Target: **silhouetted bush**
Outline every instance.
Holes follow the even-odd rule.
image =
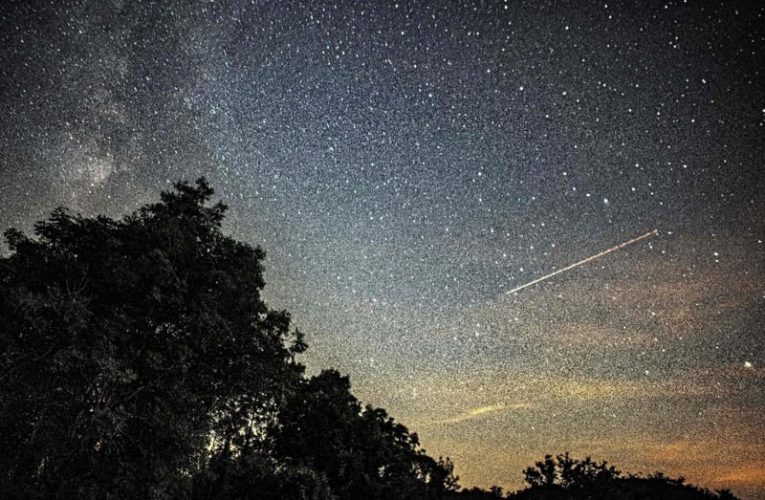
[[[530,488],[508,495],[507,498],[517,500],[573,500],[577,499],[662,500],[696,500],[731,499],[735,497],[726,490],[715,493],[685,483],[683,478],[673,479],[658,473],[646,476],[632,475],[622,475],[620,471],[604,462],[596,462],[587,457],[583,460],[573,459],[566,453],[554,457],[547,455],[545,459],[526,469],[525,478]]]

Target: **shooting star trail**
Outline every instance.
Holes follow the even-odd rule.
[[[593,255],[570,265],[529,282],[506,292],[507,295],[514,293],[567,271],[577,267],[615,251],[654,235],[658,235],[658,228],[642,235]]]

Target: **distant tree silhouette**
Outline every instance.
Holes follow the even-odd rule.
[[[464,489],[454,494],[451,498],[462,500],[495,500],[498,498],[505,498],[502,494],[502,488],[493,485],[489,490],[487,490],[477,487],[473,487],[469,489]]]
[[[658,472],[644,477],[639,475],[623,475],[614,466],[608,466],[607,462],[595,462],[589,456],[582,460],[571,458],[567,452],[556,456],[546,455],[544,460],[525,470],[525,478],[530,487],[521,491],[509,494],[506,498],[518,500],[569,500],[582,499],[657,500],[692,500],[731,499],[735,498],[727,489],[716,493],[687,484],[682,477],[674,479]]]
[[[550,455],[546,455],[544,461],[537,462],[534,467],[527,468],[524,472],[526,482],[533,487],[552,487],[557,486],[569,490],[581,489],[613,481],[620,476],[620,472],[613,466],[609,467],[606,462],[594,462],[588,457],[582,460],[573,459],[567,452],[554,458]]]

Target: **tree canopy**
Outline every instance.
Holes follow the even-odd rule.
[[[299,335],[289,331],[289,315],[268,309],[261,300],[263,251],[222,236],[220,229],[225,205],[204,206],[213,191],[203,179],[195,187],[180,183],[174,192],[162,193],[161,202],[145,207],[119,222],[105,217],[85,218],[57,208],[48,220],[35,224],[35,240],[11,229],[5,234],[12,253],[0,266],[3,370],[1,382],[0,427],[6,446],[3,483],[23,496],[38,494],[61,496],[101,495],[119,491],[160,497],[175,494],[183,474],[200,468],[212,438],[216,449],[222,443],[237,444],[240,429],[264,417],[277,406],[303,368],[293,361],[301,345]]]

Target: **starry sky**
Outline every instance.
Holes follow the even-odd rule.
[[[463,485],[521,487],[522,469],[547,453],[570,452],[608,460],[630,472],[661,470],[711,488],[727,487],[745,498],[765,498],[765,165],[765,85],[763,71],[765,5],[759,2],[479,0],[430,1],[95,1],[3,2],[0,8],[0,226],[25,229],[61,204],[87,215],[102,213],[117,217],[155,199],[175,181],[206,175],[230,209],[225,231],[266,250],[266,298],[272,307],[288,309],[312,346],[303,359],[312,373],[330,365],[350,375],[359,399],[385,408],[418,435],[431,456],[450,455]],[[658,234],[516,293],[508,290],[654,229]]]

